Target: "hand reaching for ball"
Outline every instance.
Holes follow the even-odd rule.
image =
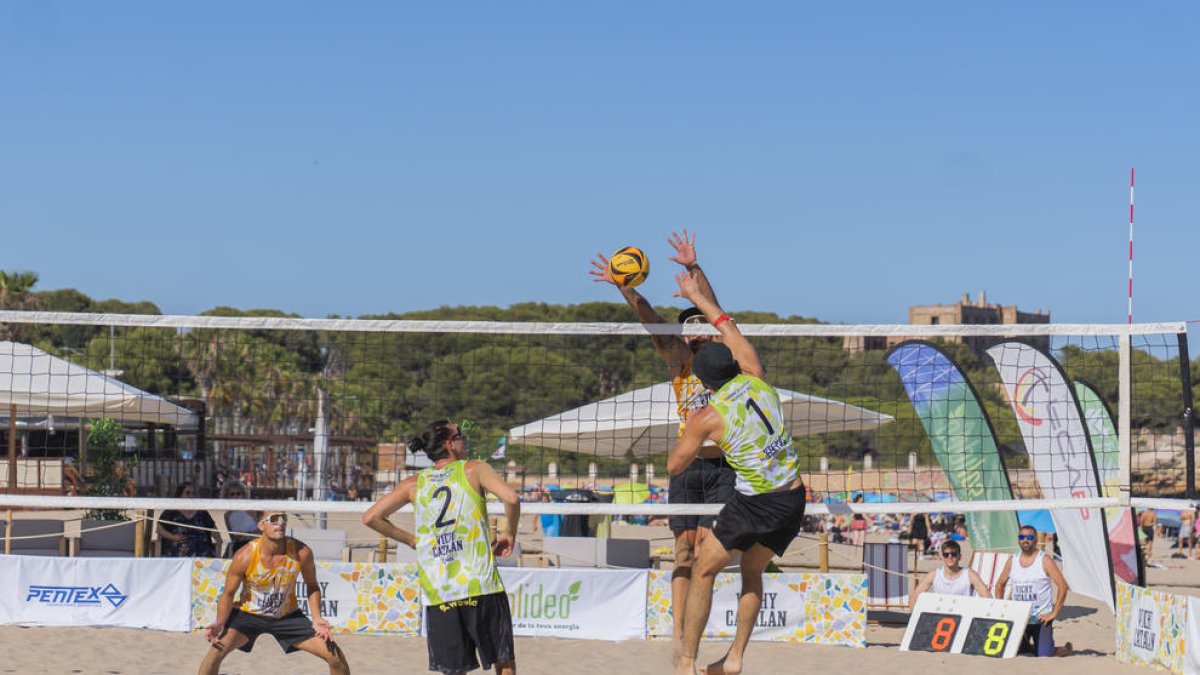
[[[616,281],[613,278],[610,270],[609,261],[603,254],[597,253],[596,258],[590,262],[594,269],[588,271],[593,278],[593,282],[604,282],[617,285]]]

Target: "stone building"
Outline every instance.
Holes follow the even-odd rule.
[[[957,303],[947,304],[910,306],[908,324],[913,325],[977,325],[1050,324],[1050,315],[1048,311],[1024,312],[1013,306],[1004,306],[988,302],[984,291],[980,291],[976,301],[972,302],[968,294],[964,293]],[[846,336],[843,340],[843,348],[852,353],[868,350],[889,348],[911,338],[903,336]],[[948,341],[966,343],[978,354],[982,355],[988,347],[1003,339],[995,336],[981,337],[970,337],[955,336],[943,338]],[[1042,349],[1048,348],[1048,338],[1038,337],[1022,340]]]

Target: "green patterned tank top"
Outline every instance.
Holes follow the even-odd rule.
[[[428,468],[419,472],[414,502],[416,525],[416,547],[420,583],[427,605],[437,605],[457,600],[500,592],[504,589],[491,549],[485,500],[471,485],[465,471],[466,461],[455,461],[440,469]]]
[[[799,475],[799,459],[783,414],[779,396],[775,389],[760,379],[744,374],[735,377],[713,395],[710,403],[721,416],[724,423],[723,436],[718,443],[737,476],[735,490],[746,495],[762,494],[786,486]]]

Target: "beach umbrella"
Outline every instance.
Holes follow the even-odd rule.
[[[1023,526],[1027,525],[1033,527],[1040,532],[1055,533],[1056,530],[1050,510],[1018,510],[1018,520]]]
[[[674,391],[669,382],[663,382],[570,410],[511,429],[508,433],[509,442],[551,448],[603,457],[624,457],[630,450],[637,457],[668,453],[677,439],[679,423]],[[892,420],[891,416],[849,404],[784,389],[777,389],[792,436],[807,436],[827,432],[871,430]]]

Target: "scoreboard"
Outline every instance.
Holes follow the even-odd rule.
[[[998,658],[1008,658],[1015,655],[1032,610],[1032,603],[1007,600],[927,593],[920,594],[910,619],[900,649],[906,651],[919,651],[972,654]]]

